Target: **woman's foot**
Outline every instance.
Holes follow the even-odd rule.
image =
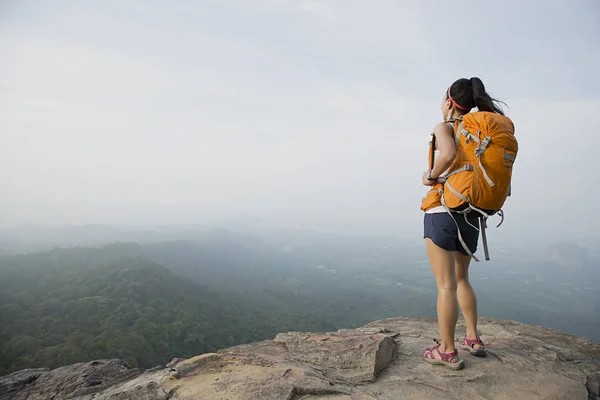
[[[459,370],[464,368],[464,361],[458,357],[458,351],[455,349],[449,352],[442,352],[440,349],[441,344],[439,341],[435,340],[438,344],[432,348],[427,348],[424,354],[425,359],[428,363],[436,365],[443,365],[448,367],[454,370]]]
[[[476,338],[472,339],[469,338],[465,335],[461,341],[461,349],[469,351],[472,355],[480,357],[485,357],[487,354],[485,350],[485,346],[483,342],[479,336],[476,336]]]

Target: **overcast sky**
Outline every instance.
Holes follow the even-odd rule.
[[[122,0],[96,2],[0,0],[0,225],[28,223],[61,224],[107,223],[114,224],[192,223],[231,218],[256,218],[293,227],[379,232],[394,230],[421,237],[420,201],[426,189],[421,185],[431,128],[441,120],[439,105],[445,90],[456,78],[479,76],[490,93],[508,103],[507,113],[515,123],[520,150],[514,169],[513,197],[506,204],[507,221],[500,231],[509,236],[534,229],[568,236],[597,231],[600,224],[597,152],[600,145],[600,43],[600,3],[596,0],[543,1],[259,0],[144,1]]]

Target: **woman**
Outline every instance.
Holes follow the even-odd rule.
[[[479,234],[479,220],[476,214],[452,218],[441,204],[439,197],[425,208],[424,225],[424,236],[427,254],[437,285],[437,311],[439,328],[441,339],[435,347],[426,349],[424,356],[427,362],[447,366],[453,369],[460,369],[464,367],[464,361],[459,358],[454,344],[455,330],[458,317],[458,305],[462,311],[467,327],[466,334],[460,342],[461,348],[477,356],[486,356],[485,347],[477,332],[477,299],[468,277],[468,270],[471,259],[458,238],[458,228],[464,242],[471,252],[476,253]],[[423,184],[427,186],[439,185],[452,164],[456,154],[453,123],[449,121],[468,113],[474,108],[504,115],[496,100],[487,95],[483,82],[478,78],[474,77],[470,79],[463,78],[456,81],[448,88],[441,105],[441,109],[444,121],[434,128],[435,146],[436,150],[432,157],[432,169],[425,172],[422,178]]]

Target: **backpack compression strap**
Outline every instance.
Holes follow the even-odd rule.
[[[469,256],[473,258],[476,262],[479,262],[479,260],[470,250],[464,241],[464,240],[460,231],[460,228],[454,216],[446,204],[444,198],[443,194],[443,190],[444,189],[440,188],[441,198],[441,202],[443,206],[454,222],[457,228],[458,236],[458,238],[462,246]],[[464,216],[466,220],[467,214],[465,212]],[[487,247],[487,243],[486,245],[483,247]]]

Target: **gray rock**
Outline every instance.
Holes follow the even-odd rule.
[[[588,394],[588,400],[600,400],[600,375],[595,377],[589,376],[586,379],[586,387]]]
[[[380,372],[389,365],[393,358],[395,348],[392,337],[378,331],[342,330],[332,333],[317,334],[295,333],[280,334],[275,337],[274,344],[283,344],[288,351],[283,355],[284,359],[306,363],[316,368],[325,369],[329,377],[348,383],[357,384],[375,381]]]
[[[166,366],[170,368],[174,367],[179,363],[185,360],[182,358],[175,358],[170,362],[166,365]]]
[[[12,398],[14,394],[22,389],[27,385],[33,382],[43,373],[49,370],[46,368],[38,368],[36,369],[25,369],[0,378],[0,400],[8,400]]]
[[[169,394],[164,388],[163,383],[163,379],[167,374],[167,370],[163,368],[159,370],[149,370],[133,378],[125,378],[121,381],[105,388],[101,391],[84,395],[78,394],[72,399],[83,400],[130,400],[134,399],[139,400],[165,400],[169,399]]]
[[[101,392],[105,389],[126,380],[130,380],[142,374],[143,370],[131,369],[124,360],[115,360],[98,360],[87,363],[79,363],[59,368],[43,373],[33,382],[17,393],[12,400],[42,400],[51,399],[55,400],[91,398],[91,395]]]

